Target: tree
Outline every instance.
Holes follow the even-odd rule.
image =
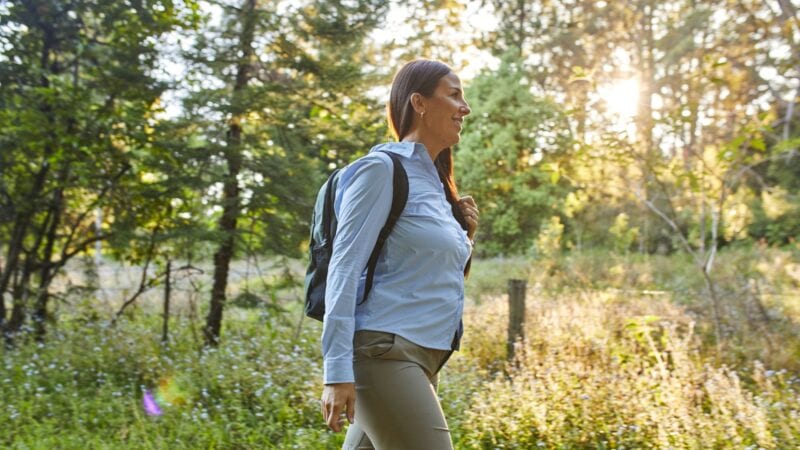
[[[550,101],[534,96],[530,90],[530,81],[514,53],[508,53],[497,72],[486,71],[472,81],[466,92],[466,97],[473,109],[455,154],[461,190],[474,196],[482,209],[481,241],[483,254],[512,253],[531,251],[540,225],[558,211],[558,199],[565,195],[565,187],[559,183],[559,165],[571,146],[571,137],[562,112]]]
[[[3,221],[0,225],[5,261],[0,277],[0,298],[10,292],[13,304],[11,316],[7,317],[4,301],[0,301],[0,326],[8,339],[21,329],[31,308],[38,337],[44,336],[51,281],[70,259],[88,250],[94,242],[107,239],[111,234],[94,228],[94,211],[105,209],[114,193],[136,186],[130,172],[137,150],[147,149],[149,128],[155,103],[164,87],[151,73],[156,57],[155,38],[191,20],[193,4],[188,0],[180,4],[157,0],[147,5],[125,1],[75,1],[27,0],[6,3],[7,12],[0,20],[0,44],[3,62],[0,66],[0,146]]]
[[[519,1],[494,0],[489,2],[500,19],[500,27],[483,38],[500,53],[509,47],[519,52],[535,89],[566,105],[570,125],[582,147],[566,171],[572,183],[590,197],[603,198],[603,203],[590,203],[580,214],[601,219],[605,231],[620,212],[625,212],[640,230],[639,251],[650,252],[662,247],[672,231],[651,210],[631,196],[631,175],[645,176],[647,165],[676,160],[690,167],[707,146],[725,146],[752,125],[751,117],[767,114],[773,102],[783,111],[781,121],[785,141],[797,97],[793,81],[797,76],[796,10],[789,2],[745,1],[741,2],[672,0],[665,2],[639,0],[632,2],[600,2],[576,0],[541,0]],[[610,98],[602,96],[602,89],[629,78],[638,85],[637,110],[630,120],[613,115],[609,107],[629,93]],[[686,218],[695,225],[701,242],[709,238],[709,211],[699,208],[697,217]],[[642,167],[617,169],[619,149],[635,150],[641,155],[633,160]],[[648,191],[654,186],[644,182],[643,199],[656,201]],[[592,241],[603,241],[603,235],[594,235]]]
[[[374,76],[363,70],[370,56],[362,46],[367,33],[377,25],[387,8],[387,2],[374,0],[347,3],[314,1],[297,6],[246,0],[240,3],[214,3],[219,9],[219,23],[207,22],[192,49],[185,53],[193,74],[189,80],[190,95],[186,98],[184,122],[202,145],[197,148],[197,160],[206,160],[217,175],[209,178],[207,201],[214,206],[216,220],[213,286],[204,330],[205,344],[214,346],[219,342],[230,262],[242,247],[260,253],[296,254],[307,234],[307,221],[314,192],[328,168],[349,160],[354,153],[363,152],[385,134],[380,109],[365,95]]]

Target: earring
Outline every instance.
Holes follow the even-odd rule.
[[[424,117],[425,111],[421,111],[423,112],[420,112],[420,116],[423,117]]]

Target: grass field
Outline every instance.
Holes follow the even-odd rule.
[[[439,391],[457,449],[586,448],[798,448],[800,441],[800,276],[798,249],[739,249],[721,253],[715,274],[723,302],[722,341],[717,342],[702,279],[686,257],[621,256],[602,253],[569,254],[554,260],[499,259],[476,261],[469,281],[463,349],[452,358],[444,370]],[[91,296],[61,306],[46,343],[19,342],[16,348],[4,350],[0,367],[0,446],[14,448],[340,448],[343,436],[326,431],[320,417],[318,400],[321,390],[320,323],[302,320],[297,288],[261,291],[257,281],[241,278],[233,288],[241,290],[243,284],[270,303],[228,308],[220,348],[202,351],[198,340],[205,297],[197,297],[198,310],[177,307],[169,346],[161,345],[157,296],[135,308],[112,328],[107,310],[98,311]],[[514,361],[506,361],[507,303],[504,294],[508,278],[528,279],[525,334]],[[161,414],[148,415],[144,400],[152,397]]]

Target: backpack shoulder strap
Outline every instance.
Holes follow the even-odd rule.
[[[325,186],[325,198],[323,202],[323,208],[321,221],[322,233],[322,245],[330,245],[332,248],[333,236],[335,232],[335,220],[334,205],[336,185],[338,181],[338,176],[341,169],[336,169],[329,177]]]
[[[366,279],[363,299],[358,303],[361,304],[366,300],[372,287],[375,270],[380,253],[388,237],[399,219],[406,205],[409,191],[407,174],[402,164],[399,156],[391,152],[384,152],[391,158],[393,165],[393,198],[391,208],[385,224],[380,232],[374,248],[368,261]]]

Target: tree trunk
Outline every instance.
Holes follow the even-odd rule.
[[[644,35],[638,41],[638,71],[640,75],[640,95],[637,111],[637,134],[644,147],[645,157],[649,159],[654,153],[652,100],[655,89],[655,61],[654,52],[655,42],[653,28],[653,4],[651,0],[644,0],[640,8],[641,18],[641,28]]]
[[[24,239],[27,234],[38,202],[36,201],[44,186],[50,166],[46,158],[36,176],[33,186],[24,203],[20,206],[15,218],[14,226],[8,246],[8,252],[6,256],[6,262],[4,270],[0,276],[0,295],[7,291],[13,274],[19,271],[18,263],[23,250],[23,243]],[[4,303],[0,300],[0,330],[4,330],[11,325],[6,323],[6,313]],[[47,151],[48,154],[52,152]]]
[[[161,340],[162,344],[168,344],[169,332],[168,328],[170,311],[171,282],[171,260],[168,259],[166,263],[165,282],[164,293],[163,316],[162,336]]]
[[[720,345],[722,338],[722,332],[721,315],[719,305],[719,301],[715,285],[710,275],[706,270],[702,270],[702,272],[708,293],[712,303],[712,308],[714,320],[716,344]]]
[[[40,111],[46,118],[51,128],[49,132],[50,140],[44,144],[42,162],[34,179],[31,189],[19,205],[14,220],[14,225],[8,245],[8,251],[4,269],[0,275],[0,331],[5,332],[11,325],[6,323],[6,312],[2,297],[8,289],[12,274],[19,271],[18,265],[19,258],[23,251],[23,242],[29,230],[31,222],[39,204],[39,198],[44,188],[50,169],[50,158],[54,152],[55,145],[55,138],[52,129],[54,122],[52,107],[47,101],[43,101],[38,107]],[[55,59],[51,58],[53,50],[58,48],[58,40],[54,26],[45,20],[39,20],[37,25],[42,33],[42,47],[40,55],[40,86],[46,89],[50,87],[48,75],[60,73]],[[36,5],[32,2],[26,2],[25,6],[30,14],[37,18]],[[19,304],[15,298],[10,321],[19,320],[14,316],[15,310]],[[27,276],[29,281],[30,271],[25,270]],[[27,283],[22,285],[24,289],[28,289]],[[18,317],[21,311],[16,311]]]
[[[25,255],[21,277],[15,278],[12,287],[12,308],[11,317],[4,330],[7,342],[11,344],[16,334],[22,329],[27,314],[28,304],[28,300],[31,294],[31,290],[30,285],[32,276],[36,268],[41,262],[38,258],[38,254],[48,228],[54,219],[54,215],[52,209],[48,209],[39,227],[31,227],[29,223],[27,234],[34,233],[35,240],[29,248],[22,248]],[[14,274],[19,276],[19,271]]]
[[[210,305],[204,330],[204,342],[206,346],[216,346],[219,342],[229,269],[233,257],[236,236],[237,220],[240,213],[240,192],[238,184],[238,176],[241,170],[241,143],[242,129],[240,123],[241,113],[237,113],[231,118],[227,134],[227,145],[225,149],[225,157],[228,169],[223,189],[223,212],[218,224],[218,229],[222,232],[223,238],[220,246],[214,256],[214,271]],[[239,41],[239,47],[242,56],[237,65],[237,72],[233,90],[234,106],[252,77],[252,68],[254,53],[252,45],[254,38],[256,0],[246,0],[240,12],[243,26]]]
[[[523,59],[524,51],[524,46],[526,38],[525,25],[527,23],[526,4],[527,2],[524,0],[517,0],[517,23],[518,27],[517,34],[517,41],[515,44],[519,53],[520,60],[525,60]]]
[[[12,292],[12,307],[11,316],[4,329],[3,332],[7,345],[13,345],[15,335],[21,330],[25,320],[28,300],[30,293],[30,279],[33,272],[33,256],[27,254],[23,264],[21,274],[16,274],[20,277],[14,280]]]
[[[652,99],[655,81],[654,59],[653,6],[652,0],[643,0],[639,2],[640,24],[643,35],[636,38],[638,54],[638,71],[640,75],[640,97],[638,103],[636,125],[637,140],[641,143],[644,160],[648,165],[654,156]],[[638,249],[640,254],[649,253],[648,241],[651,231],[650,216],[645,208],[642,218],[642,231]],[[644,186],[644,195],[647,200],[654,198],[650,188],[650,184],[645,181]],[[647,174],[647,169],[642,171]]]
[[[4,327],[6,313],[5,300],[5,295],[4,291],[0,290],[0,335]],[[0,277],[4,272],[4,268],[5,266],[1,263],[3,262],[0,258]]]
[[[37,340],[41,342],[46,332],[47,306],[49,298],[49,287],[58,269],[52,261],[53,251],[57,235],[57,231],[61,221],[61,217],[63,210],[63,187],[67,180],[69,173],[69,163],[59,173],[58,180],[59,188],[54,191],[50,207],[50,214],[52,218],[49,224],[44,250],[40,261],[42,265],[39,277],[39,285],[36,303],[33,316],[35,331]]]

